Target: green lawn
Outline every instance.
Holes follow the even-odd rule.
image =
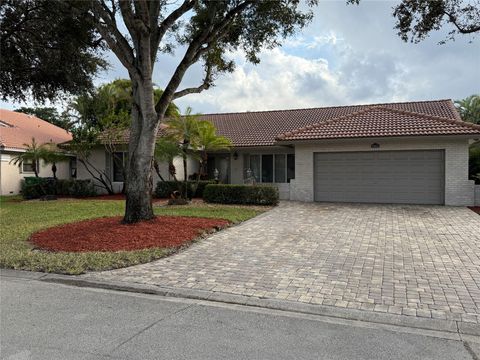
[[[98,217],[123,215],[125,201],[78,200],[36,201],[27,201],[23,202],[17,197],[0,197],[0,267],[37,271],[73,274],[79,274],[89,270],[96,271],[117,268],[148,262],[171,254],[172,250],[159,248],[134,251],[74,253],[66,252],[50,252],[34,250],[27,240],[33,232],[56,225]],[[154,212],[158,215],[171,215],[216,218],[222,218],[234,222],[244,221],[257,215],[265,210],[257,207],[253,208],[199,204],[184,206],[156,207]]]

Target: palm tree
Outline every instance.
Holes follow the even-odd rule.
[[[226,150],[230,149],[232,145],[229,139],[217,135],[215,126],[211,122],[204,120],[199,120],[198,116],[191,113],[191,108],[188,108],[185,116],[176,116],[172,117],[166,121],[164,131],[166,135],[157,142],[156,151],[156,157],[169,162],[169,168],[171,169],[173,165],[173,159],[178,156],[182,158],[183,164],[185,191],[181,191],[183,196],[187,196],[187,182],[188,178],[187,169],[187,159],[189,156],[199,160],[199,169],[194,190],[197,188],[201,177],[205,170],[205,165],[208,158],[208,152]],[[159,174],[157,167],[155,168]]]
[[[480,95],[472,95],[464,99],[455,101],[455,105],[460,113],[462,120],[476,124],[480,124]]]
[[[187,159],[189,154],[193,154],[193,147],[199,134],[199,129],[202,125],[202,121],[198,120],[198,115],[191,114],[192,109],[187,107],[186,115],[182,116],[174,116],[168,119],[165,123],[165,128],[164,130],[167,138],[178,143],[181,149],[181,154],[183,162],[184,180],[186,182],[188,178],[187,171]]]
[[[56,181],[57,177],[56,175],[57,169],[56,163],[60,162],[65,161],[70,158],[64,154],[57,146],[56,144],[52,143],[47,143],[42,146],[41,154],[40,155],[42,160],[47,164],[51,164],[51,168],[53,175],[53,177]]]
[[[36,142],[35,138],[32,138],[32,142],[29,144],[25,143],[24,146],[26,151],[18,155],[11,159],[9,163],[14,163],[12,164],[21,166],[25,163],[32,163],[32,167],[35,177],[39,178],[38,172],[39,170],[37,166],[39,162],[43,157],[45,153],[44,151],[45,144],[40,145]]]
[[[157,160],[167,163],[169,168],[169,173],[175,181],[179,181],[176,176],[176,171],[173,162],[176,157],[183,157],[182,150],[178,142],[171,138],[167,137],[163,137],[156,141],[155,153],[154,168],[159,176],[163,181],[163,178],[160,173]]]
[[[197,185],[199,181],[201,176],[205,171],[205,167],[207,163],[208,159],[208,153],[213,152],[225,150],[229,150],[232,146],[232,142],[226,137],[217,135],[215,126],[211,122],[207,121],[199,121],[196,137],[194,141],[194,148],[199,152],[200,156],[200,166],[198,175],[197,180]]]

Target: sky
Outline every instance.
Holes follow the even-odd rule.
[[[439,45],[450,29],[448,25],[418,44],[403,42],[394,30],[395,20],[392,15],[392,7],[399,1],[362,1],[360,5],[346,5],[344,1],[322,1],[314,10],[315,18],[308,26],[284,41],[282,47],[260,52],[260,65],[253,65],[246,62],[241,51],[227,54],[237,62],[235,71],[217,78],[214,87],[199,94],[189,95],[175,102],[183,111],[189,106],[197,113],[231,112],[316,107],[326,106],[440,99],[461,99],[475,93],[480,93],[480,38],[469,35],[457,35],[455,40]],[[163,87],[183,53],[179,51],[173,56],[160,57],[155,66],[154,81],[158,86]],[[96,79],[97,85],[119,78],[128,78],[127,72],[112,54],[107,54],[111,67]],[[180,88],[200,85],[203,73],[201,66],[194,66],[187,73]],[[0,107],[11,109],[31,104],[1,102]],[[55,103],[56,107],[61,108],[63,104]]]

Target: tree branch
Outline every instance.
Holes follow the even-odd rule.
[[[172,101],[173,100],[174,100],[192,93],[199,93],[210,88],[212,86],[213,78],[213,68],[209,63],[206,67],[205,76],[201,85],[197,87],[193,87],[184,89],[175,93],[174,93]]]
[[[456,27],[461,34],[468,34],[480,31],[480,24],[478,25],[473,25],[475,24],[464,26],[466,25],[459,24],[457,17],[453,14],[446,11],[442,12],[448,17],[450,22]]]
[[[192,64],[199,60],[199,58],[209,50],[210,50],[213,44],[226,34],[226,30],[228,26],[234,19],[241,12],[247,7],[255,1],[253,0],[246,0],[227,13],[221,22],[216,25],[213,24],[214,17],[213,13],[211,25],[204,28],[202,32],[195,37],[191,42],[181,62],[180,62],[155,107],[157,114],[162,115],[172,100],[176,90],[181,82],[185,73]]]
[[[186,13],[193,8],[197,0],[185,0],[181,5],[166,17],[153,33],[151,38],[152,60],[152,64],[156,59],[156,55],[161,41],[167,32],[176,21],[180,18]]]
[[[123,20],[129,32],[132,36],[136,36],[136,29],[134,21],[134,14],[131,7],[131,0],[119,0],[119,5]]]
[[[97,29],[102,37],[121,62],[127,69],[127,70],[133,74],[137,74],[134,64],[134,55],[133,50],[125,37],[121,33],[118,28],[115,20],[114,11],[107,11],[108,8],[104,2],[93,1],[93,16],[97,24]],[[103,25],[100,20],[103,20]]]

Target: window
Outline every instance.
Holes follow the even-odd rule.
[[[260,182],[261,178],[260,177],[260,168],[261,170],[260,163],[260,156],[258,155],[251,155],[250,158],[250,169],[252,172],[252,176],[254,176],[257,182]]]
[[[262,164],[261,162],[262,170],[262,182],[265,183],[269,183],[273,182],[273,155],[262,155]]]
[[[250,169],[257,182],[268,183],[283,183],[290,182],[290,180],[295,178],[295,154],[266,154],[264,155],[245,155],[244,160],[245,170]]]
[[[128,154],[125,152],[116,152],[112,154],[113,172],[113,181],[116,182],[124,182],[124,168],[126,164]]]
[[[22,172],[25,173],[33,173],[35,172],[34,165],[32,160],[22,161]],[[39,169],[39,163],[37,160],[36,166],[37,172]]]
[[[287,182],[290,182],[291,179],[295,179],[295,154],[288,154],[287,157]]]
[[[72,178],[76,178],[77,176],[77,159],[75,158],[70,158],[70,164],[69,162],[70,168],[70,175]]]
[[[285,183],[286,181],[286,158],[284,154],[276,154],[275,157],[275,182],[278,183]]]

